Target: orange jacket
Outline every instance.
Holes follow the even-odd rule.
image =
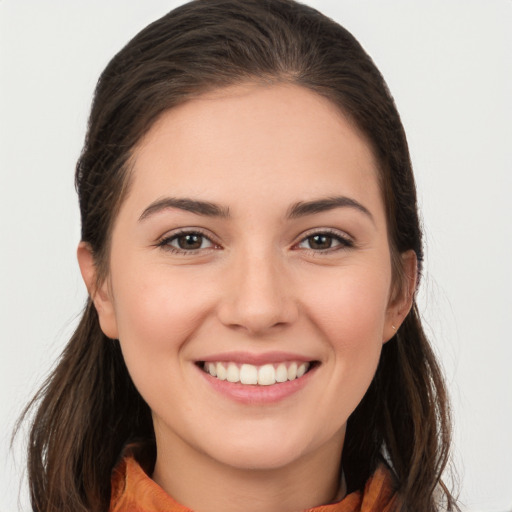
[[[178,503],[171,497],[144,472],[132,455],[124,457],[114,471],[112,479],[112,494],[110,512],[193,512],[192,510]],[[354,492],[348,495],[339,502],[307,509],[303,512],[392,512],[395,496],[393,491],[391,475],[384,465],[380,465],[367,483],[363,492]]]

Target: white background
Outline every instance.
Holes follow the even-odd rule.
[[[452,397],[456,427],[454,452],[465,510],[473,512],[502,512],[512,510],[512,340],[509,327],[511,314],[512,214],[512,0],[438,0],[421,3],[410,0],[309,0],[310,4],[330,15],[353,32],[380,67],[394,95],[407,132],[416,174],[426,235],[426,270],[419,299],[428,330],[444,365]],[[0,0],[0,389],[0,511],[29,510],[24,489],[17,503],[24,458],[19,444],[9,452],[9,435],[22,406],[40,383],[70,335],[85,298],[74,255],[79,236],[78,208],[73,186],[74,166],[82,145],[89,105],[96,79],[113,54],[140,29],[181,2],[172,1],[80,0]]]

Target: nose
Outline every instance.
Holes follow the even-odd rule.
[[[244,331],[252,335],[261,335],[277,328],[282,328],[293,323],[298,318],[298,305],[293,296],[293,286],[287,272],[279,258],[268,253],[264,254],[241,255],[229,265],[224,282],[223,297],[218,309],[218,315],[221,322],[228,327]]]

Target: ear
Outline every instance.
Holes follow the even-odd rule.
[[[80,242],[77,249],[77,257],[82,277],[98,314],[101,329],[106,336],[113,339],[118,339],[118,332],[114,306],[108,280],[106,278],[102,283],[98,284],[97,275],[97,268],[95,264],[92,250],[89,244],[85,242]]]
[[[411,309],[417,284],[418,267],[416,254],[412,249],[401,254],[403,273],[401,281],[398,288],[391,298],[388,307],[383,334],[383,344],[391,339],[398,331],[402,323]]]

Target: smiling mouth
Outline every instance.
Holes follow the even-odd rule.
[[[202,370],[211,376],[219,380],[246,385],[269,386],[299,379],[303,376],[315,366],[318,362],[299,362],[292,361],[275,364],[265,364],[260,366],[249,364],[238,364],[234,362],[199,362],[198,365]]]

